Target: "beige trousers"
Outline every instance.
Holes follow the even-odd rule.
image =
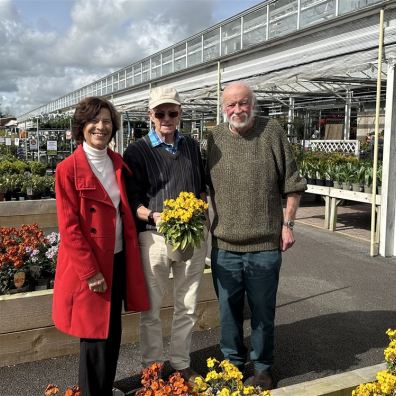
[[[139,241],[143,266],[150,299],[150,310],[141,313],[140,322],[140,345],[142,357],[142,365],[146,367],[153,362],[165,362],[163,348],[162,325],[160,317],[160,311],[166,290],[171,283],[169,279],[170,270],[173,274],[173,287],[174,309],[172,324],[169,357],[170,363],[174,369],[180,370],[190,366],[190,350],[192,331],[197,319],[196,312],[199,285],[201,281],[205,263],[206,249],[206,243],[202,242],[201,248],[194,250],[193,258],[185,262],[175,262],[168,259],[165,241],[162,235],[154,231],[146,231],[139,234]]]

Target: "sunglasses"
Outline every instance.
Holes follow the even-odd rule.
[[[168,112],[155,112],[154,114],[155,118],[160,119],[164,119],[166,115],[166,114],[171,118],[177,118],[179,116],[179,112],[177,111],[170,111]]]

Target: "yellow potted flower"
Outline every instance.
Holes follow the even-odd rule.
[[[168,256],[171,260],[178,261],[186,261],[192,257],[194,247],[199,247],[204,237],[205,212],[208,208],[208,204],[204,201],[196,197],[193,193],[185,192],[181,192],[176,199],[169,199],[164,201],[164,209],[161,215],[161,221],[158,227],[158,231],[164,235],[168,248]]]

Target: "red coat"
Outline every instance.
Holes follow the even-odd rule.
[[[116,210],[109,196],[91,169],[81,144],[75,152],[59,164],[56,171],[56,200],[58,223],[61,241],[58,256],[55,279],[52,316],[55,326],[60,330],[75,337],[104,339],[108,337],[115,239]],[[123,225],[124,247],[126,271],[126,298],[125,309],[131,311],[143,311],[149,309],[149,301],[141,261],[135,225],[128,201],[122,174],[123,169],[130,172],[120,155],[108,149],[108,153],[113,162],[117,182],[120,189],[120,209]],[[87,280],[100,271],[104,276],[109,289],[103,293],[92,292],[88,287]]]

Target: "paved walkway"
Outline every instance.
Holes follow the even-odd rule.
[[[303,203],[296,228],[296,245],[284,255],[278,296],[276,326],[276,343],[274,375],[280,387],[314,379],[383,362],[383,349],[387,343],[385,332],[388,327],[396,327],[396,289],[393,284],[396,277],[396,258],[386,259],[379,257],[372,258],[368,256],[369,247],[366,214],[359,216],[357,207],[345,207],[345,213],[340,212],[338,229],[342,229],[345,234],[350,233],[347,218],[357,219],[366,225],[353,238],[321,229],[321,217],[324,212],[319,206],[310,205],[311,217],[307,216],[307,205]],[[64,357],[0,368],[0,396],[40,396],[47,383],[54,383],[63,388],[77,382],[78,355]],[[140,365],[138,344],[122,346],[117,375],[117,386],[126,393],[138,385]],[[192,366],[201,373],[205,373],[205,359],[210,356],[221,357],[218,346],[219,333],[217,328],[193,334]],[[246,336],[249,336],[249,321],[245,320]],[[306,225],[301,222],[310,223],[315,227]]]

